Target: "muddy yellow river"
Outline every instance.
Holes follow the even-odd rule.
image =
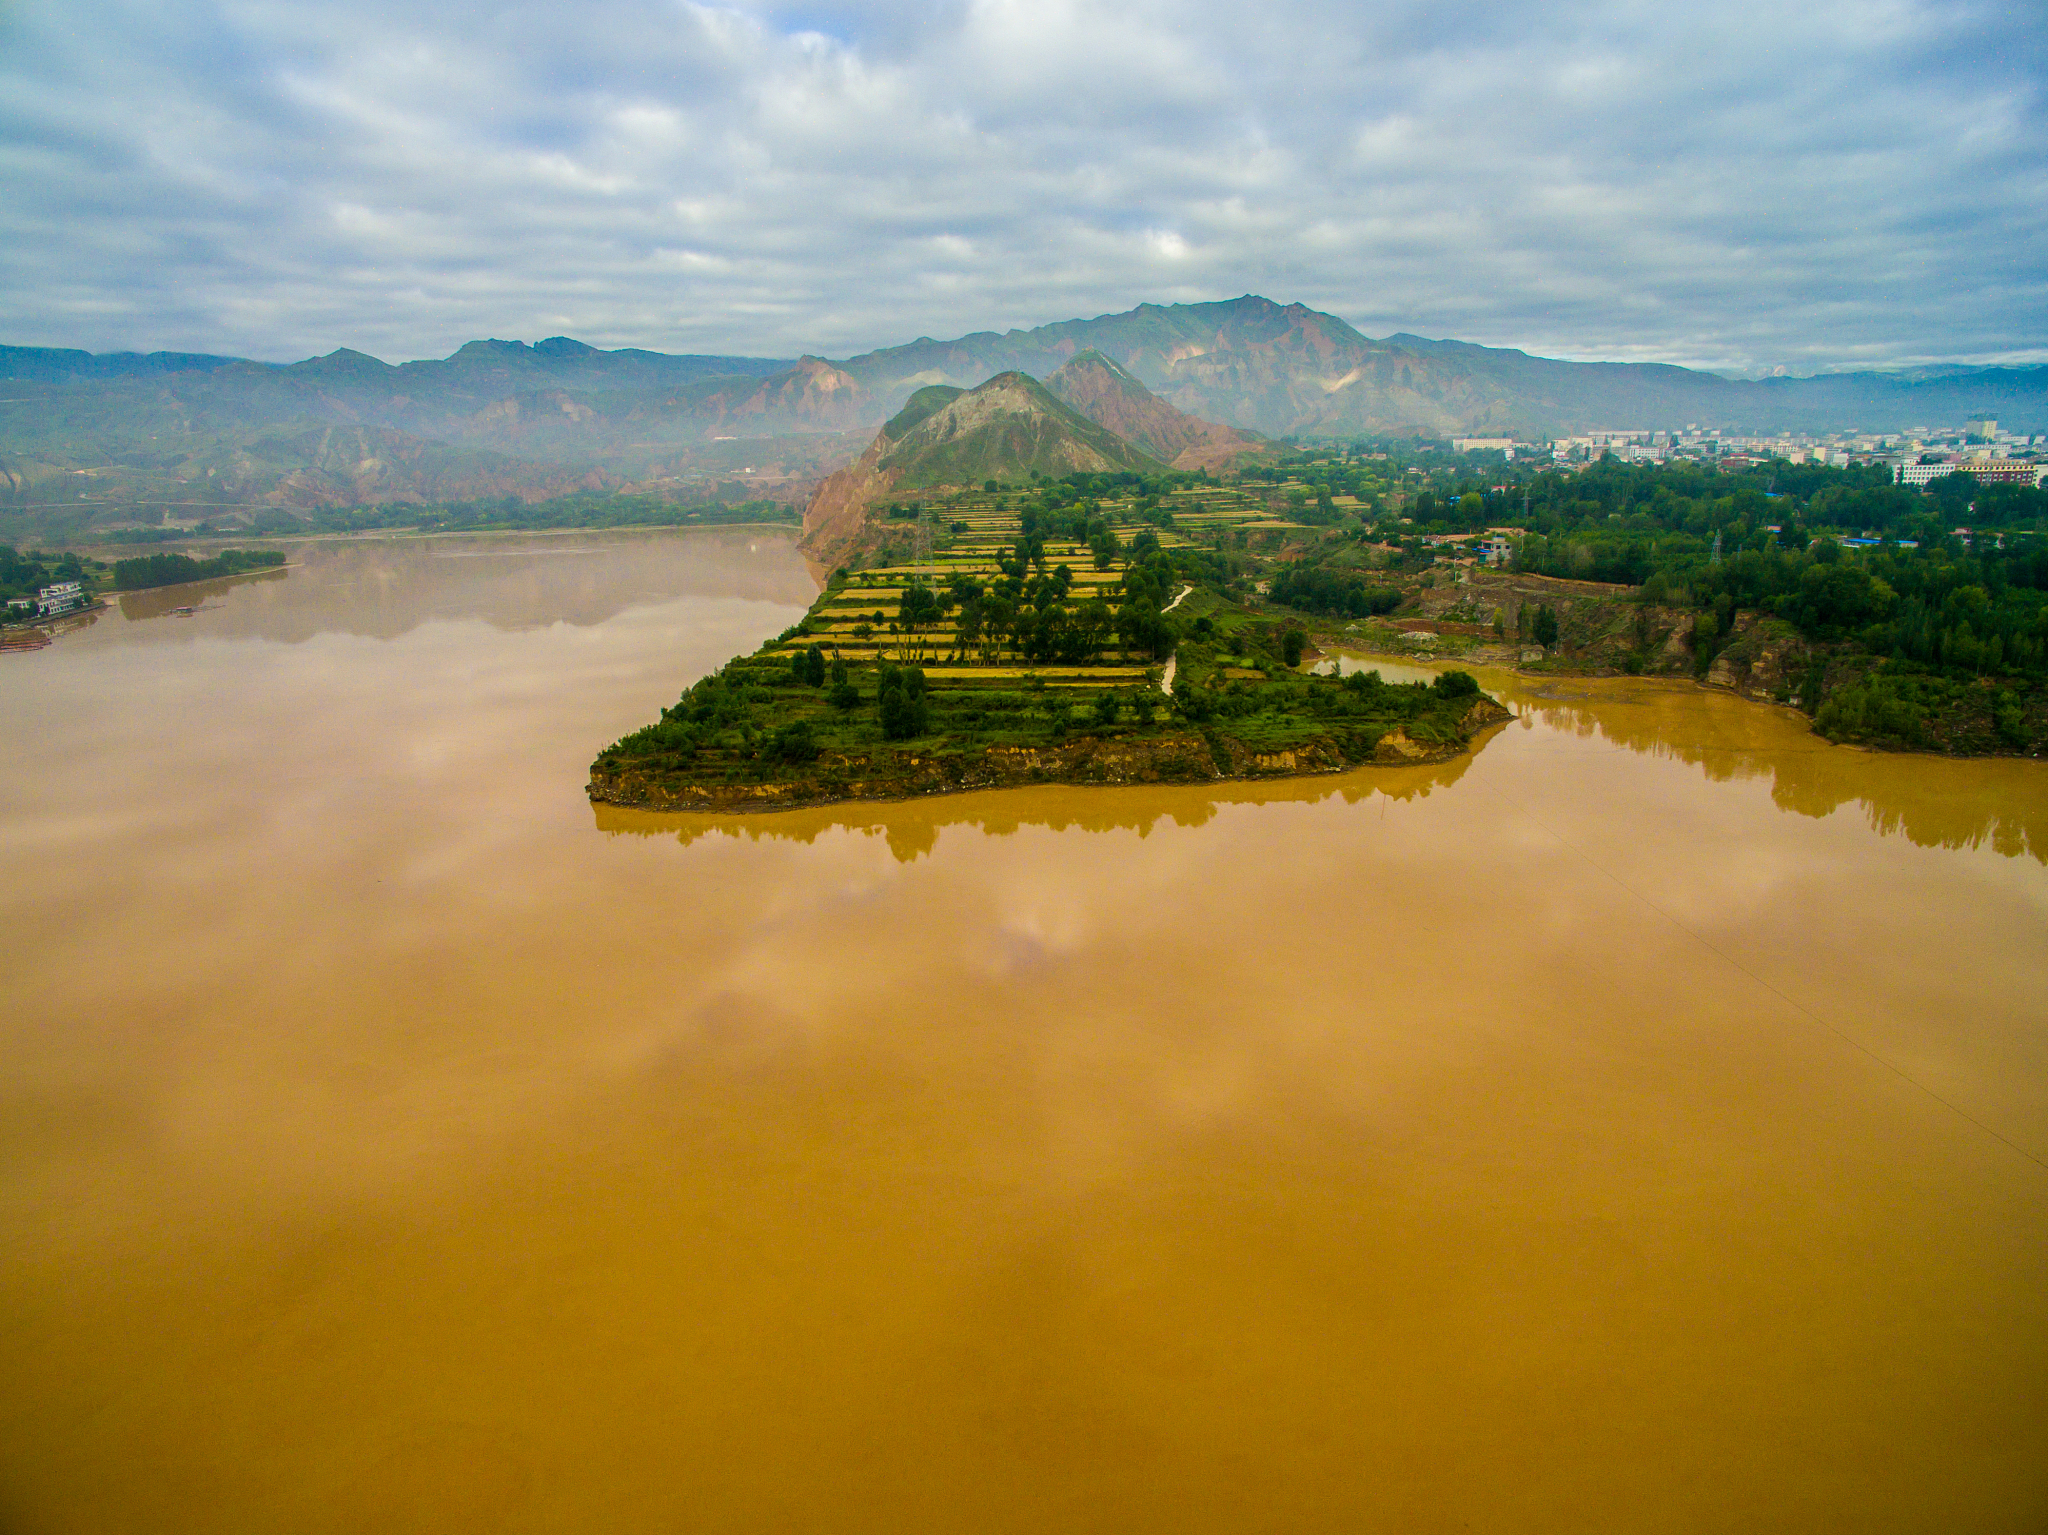
[[[1466,762],[1248,787],[1022,791],[726,822],[591,809],[581,794],[588,759],[702,672],[793,622],[814,589],[783,535],[730,531],[303,545],[286,573],[130,598],[41,651],[0,654],[0,1044],[0,1530],[38,1532],[1361,1531],[2037,1532],[2048,1526],[2048,764],[1885,757],[1828,747],[1788,713],[1667,683],[1487,681],[1520,715]]]

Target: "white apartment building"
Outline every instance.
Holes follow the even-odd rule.
[[[66,611],[83,604],[84,600],[80,582],[74,581],[50,585],[40,589],[37,595],[37,607],[40,615],[47,616]]]
[[[1902,485],[1924,485],[1935,479],[1960,471],[1967,471],[1981,483],[2024,483],[2038,487],[2048,475],[2048,465],[2025,461],[1986,458],[1928,464],[1900,464],[1895,466],[1895,483]]]

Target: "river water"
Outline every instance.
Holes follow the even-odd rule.
[[[594,809],[581,796],[588,759],[703,672],[792,622],[815,589],[782,534],[722,532],[303,544],[286,572],[129,599],[40,652],[0,655],[7,1067],[0,1079],[0,1529],[39,1531],[2040,1531],[2048,1498],[2048,765],[1885,757],[1828,747],[1787,713],[1669,683],[1486,681],[1520,714],[1466,761],[1251,787],[1020,791],[728,821]]]

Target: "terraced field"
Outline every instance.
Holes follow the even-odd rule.
[[[1115,782],[1330,770],[1392,750],[1399,761],[1458,751],[1492,703],[1408,687],[1358,687],[1298,673],[1282,626],[1232,601],[1229,549],[1300,526],[1271,518],[1261,492],[1203,485],[1162,487],[1143,497],[1089,497],[1071,485],[1042,484],[1004,493],[959,493],[880,524],[886,556],[871,568],[839,571],[799,625],[692,686],[654,723],[607,748],[592,766],[592,799],[628,804],[747,809],[1043,781]],[[1160,687],[1165,662],[1181,652],[1172,696]],[[1185,586],[1193,598],[1165,612]]]

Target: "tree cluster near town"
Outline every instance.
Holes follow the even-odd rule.
[[[1717,663],[1745,665],[1757,650],[1797,648],[1802,675],[1761,690],[1806,709],[1829,737],[1919,749],[2039,751],[2048,738],[2048,496],[2026,484],[1980,484],[1961,471],[1919,488],[1895,485],[1884,467],[1770,463],[1731,473],[1689,461],[1650,464],[1601,459],[1577,471],[1395,451],[1368,463],[1394,490],[1291,551],[1271,580],[1272,601],[1322,619],[1443,618],[1454,628],[1490,625],[1502,643],[1541,647],[1545,666],[1685,673],[1720,681]],[[1356,448],[1304,452],[1261,472],[1263,478],[1293,475],[1301,487],[1346,480]],[[1489,529],[1499,570],[1555,583],[1555,601],[1493,597],[1478,545]],[[1449,589],[1472,594],[1464,603],[1442,600]]]

